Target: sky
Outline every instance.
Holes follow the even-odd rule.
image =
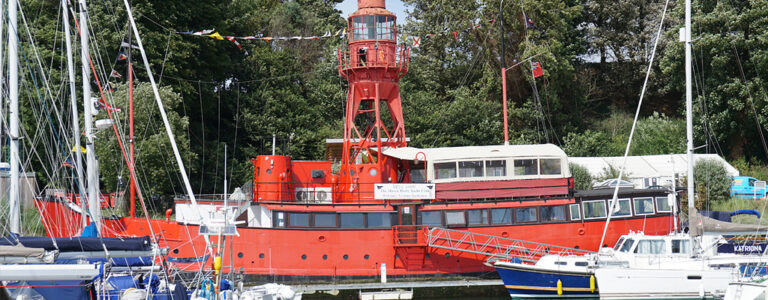
[[[396,15],[398,24],[404,24],[407,14],[405,11],[406,7],[401,0],[386,0],[386,6],[387,10],[391,11]],[[345,0],[336,6],[336,8],[342,11],[342,16],[346,18],[352,13],[357,10],[357,0]]]

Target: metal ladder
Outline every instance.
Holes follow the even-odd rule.
[[[487,257],[486,261],[490,263],[498,260],[513,261],[518,259],[527,263],[534,263],[543,256],[551,254],[556,255],[582,255],[596,253],[591,251],[533,242],[471,232],[466,231],[434,227],[429,230],[427,234],[427,246],[433,248],[443,249],[461,252],[470,253]]]

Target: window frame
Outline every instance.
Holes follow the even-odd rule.
[[[544,223],[556,223],[565,222],[569,219],[566,215],[566,206],[564,205],[556,205],[552,206],[540,206],[538,210],[539,217],[539,222]],[[553,209],[558,208],[562,209],[563,214],[561,215],[563,216],[562,220],[545,220],[542,215],[542,211],[546,208],[547,209]]]
[[[655,209],[657,213],[672,213],[673,211],[673,207],[668,205],[668,196],[664,197],[661,197],[657,196],[652,198],[654,198],[655,205]],[[658,202],[659,204],[659,198],[660,198],[664,199],[661,201],[666,201],[663,203],[667,203],[668,210],[663,210],[659,209]]]
[[[366,215],[365,213],[359,212],[345,212],[343,213],[338,213],[338,228],[345,229],[362,229],[367,228]],[[343,217],[341,216],[348,215],[356,215],[358,214],[362,216],[362,226],[344,226],[343,223]]]
[[[569,204],[568,207],[568,211],[570,219],[571,220],[582,220],[582,216],[583,214],[581,209],[581,205],[580,203],[577,203],[573,204]],[[576,208],[576,212],[578,212],[578,215],[575,219],[573,216],[573,212],[572,208],[575,206]]]
[[[466,227],[468,226],[467,215],[466,211],[462,210],[448,210],[443,212],[445,225],[447,227]],[[463,219],[463,223],[449,223],[449,214],[459,214],[461,215]]]
[[[590,200],[582,201],[582,205],[594,203],[602,202],[603,206],[603,214],[602,216],[592,217],[587,217],[586,214],[586,207],[583,207],[582,216],[584,220],[607,218],[607,209],[606,201],[602,199],[600,200]]]
[[[449,161],[451,162],[436,162],[432,163],[434,172],[433,172],[435,180],[447,180],[460,178],[458,176],[458,162],[454,161]],[[440,177],[439,175],[440,169],[439,165],[446,165],[448,164],[452,164],[454,165],[453,170],[453,177]],[[448,170],[447,168],[444,170]]]
[[[457,177],[454,178],[481,178],[485,177],[485,165],[483,160],[473,160],[471,161],[457,161]],[[470,164],[479,164],[480,172],[476,174],[473,176],[463,176],[462,173],[462,165],[463,163]],[[464,169],[476,170],[477,166],[472,167],[474,168],[466,168]]]
[[[473,227],[486,226],[490,225],[490,214],[489,210],[484,208],[485,209],[472,209],[466,210],[466,214],[467,226],[469,227]],[[470,223],[470,211],[476,211],[480,212],[480,216],[482,220],[484,214],[484,223]]]
[[[311,218],[311,214],[308,212],[287,212],[286,224],[285,228],[311,228],[312,221]],[[294,215],[306,215],[306,221],[307,225],[305,226],[301,226],[293,225],[292,223],[294,219]]]
[[[513,163],[513,176],[517,177],[519,176],[523,177],[528,176],[538,176],[540,175],[539,164],[539,159],[537,158],[520,158],[518,159],[512,159]],[[533,161],[533,165],[535,169],[536,169],[534,174],[526,174],[525,171],[525,166],[522,166],[523,173],[518,175],[517,171],[517,167],[516,163],[519,161]]]
[[[634,215],[638,216],[643,215],[651,215],[655,214],[655,206],[654,197],[649,196],[647,197],[640,197],[632,198],[633,209],[634,211]],[[639,200],[641,201],[646,199],[650,199],[651,205],[651,211],[650,213],[644,212],[639,211],[637,208],[637,201]]]
[[[538,223],[539,221],[539,209],[536,207],[515,207],[514,210],[514,223],[517,224],[529,224]],[[518,211],[523,210],[530,210],[528,209],[533,209],[534,211],[533,217],[536,219],[532,221],[522,221],[518,220]]]
[[[491,208],[489,214],[489,224],[492,225],[498,225],[513,224],[514,220],[513,216],[512,215],[512,208]],[[500,210],[506,210],[507,212],[507,218],[506,222],[494,222],[493,212]]]
[[[386,228],[390,228],[393,226],[395,213],[389,212],[368,212],[370,213],[365,213],[365,228],[381,229]],[[370,223],[371,218],[370,217],[371,214],[383,215],[387,215],[387,217],[389,221],[389,225],[385,226],[371,226]]]
[[[633,216],[632,203],[631,198],[621,198],[617,199],[619,211],[621,209],[621,205],[622,201],[628,202],[629,204],[628,206],[629,210],[628,214],[619,215],[614,212],[611,215],[612,218],[624,218],[631,217]],[[607,203],[606,211],[611,208],[613,200],[614,199],[607,199],[606,203]]]
[[[312,216],[310,223],[312,228],[338,228],[339,224],[340,218],[338,213],[313,213]],[[316,219],[317,215],[333,215],[334,217],[334,226],[317,226]]]
[[[539,173],[538,175],[548,176],[563,175],[562,168],[562,159],[558,158],[539,158],[538,161],[538,165]],[[557,163],[557,173],[544,173],[544,166],[543,168],[544,161],[556,161]]]
[[[499,160],[484,160],[484,177],[490,178],[501,177],[506,177],[507,175],[507,160],[501,159]],[[497,169],[498,168],[502,170],[502,174],[500,175],[493,175],[489,174],[489,170],[493,169]],[[491,163],[495,163],[500,161],[501,165],[502,166],[490,166]]]
[[[436,210],[421,210],[423,211],[418,211],[418,224],[420,225],[424,225],[430,227],[437,227],[444,226],[445,222],[444,217],[442,211]],[[437,213],[439,217],[440,221],[439,220],[440,223],[436,225],[432,224],[425,224],[424,221],[424,213]]]

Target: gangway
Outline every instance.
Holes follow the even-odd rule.
[[[428,247],[475,254],[487,257],[486,261],[491,262],[498,260],[504,260],[509,261],[517,259],[529,263],[534,263],[543,256],[551,254],[556,255],[582,255],[596,253],[591,251],[546,244],[503,237],[470,232],[466,231],[434,227],[427,232],[426,243]]]

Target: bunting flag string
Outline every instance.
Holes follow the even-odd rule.
[[[175,33],[185,35],[205,37],[218,40],[226,40],[231,42],[241,50],[244,50],[242,46],[238,40],[258,40],[266,42],[297,40],[316,40],[335,37],[340,38],[344,38],[347,34],[347,27],[336,30],[332,35],[331,31],[326,31],[323,35],[309,36],[266,36],[263,34],[258,34],[246,36],[236,36],[222,35],[214,29],[210,29],[195,31],[175,31]],[[489,20],[477,22],[473,22],[465,29],[458,31],[451,30],[445,25],[441,32],[424,34],[420,36],[409,36],[403,35],[400,42],[409,45],[414,48],[420,47],[424,41],[439,36],[447,36],[452,37],[455,41],[459,41],[461,37],[469,34],[471,30],[476,30],[486,26],[492,26],[496,20],[494,18]],[[539,29],[528,15],[523,14],[525,29]]]

